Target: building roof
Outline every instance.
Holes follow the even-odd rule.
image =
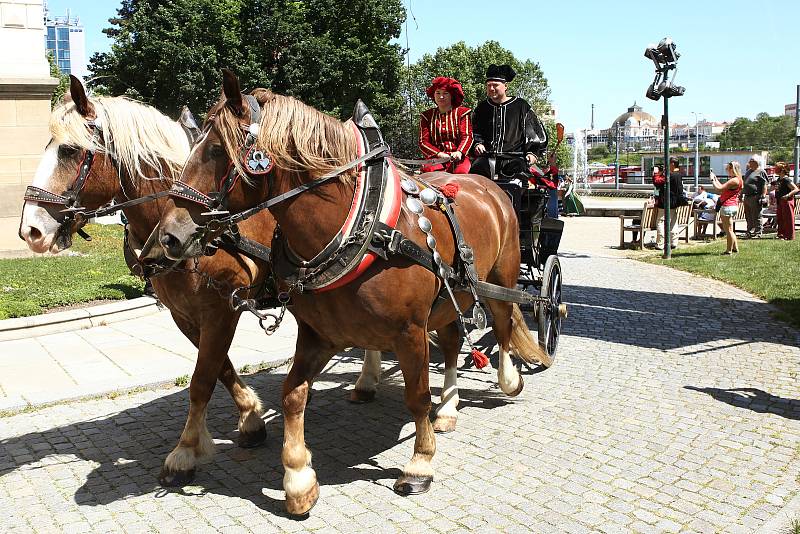
[[[632,106],[628,108],[627,112],[617,117],[611,125],[612,130],[617,124],[621,125],[625,125],[629,119],[633,119],[635,125],[640,125],[643,123],[648,123],[652,125],[658,125],[658,120],[647,112],[642,111],[642,108],[635,103]]]

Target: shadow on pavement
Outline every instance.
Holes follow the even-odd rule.
[[[208,429],[217,440],[217,453],[209,463],[199,464],[194,484],[178,490],[160,488],[156,479],[163,461],[176,444],[188,409],[188,389],[166,395],[140,405],[102,417],[31,433],[0,441],[0,476],[19,470],[38,470],[34,463],[67,464],[78,461],[90,461],[96,464],[73,496],[77,504],[89,506],[105,505],[128,497],[153,493],[156,499],[174,491],[191,497],[210,493],[244,498],[275,514],[284,515],[282,487],[283,468],[280,461],[283,433],[279,394],[285,374],[265,373],[248,376],[245,380],[260,394],[264,406],[268,437],[265,444],[255,449],[241,449],[235,445],[237,413],[226,389],[217,387],[209,405]],[[400,456],[410,460],[413,448],[413,425],[410,436],[400,438],[404,426],[414,424],[403,400],[403,381],[397,363],[384,356],[384,371],[375,401],[369,404],[356,405],[348,402],[348,391],[358,377],[357,372],[337,372],[336,366],[346,363],[360,366],[363,356],[357,351],[336,356],[315,384],[313,400],[306,412],[306,441],[314,456],[314,465],[320,485],[346,484],[355,480],[369,480],[390,492],[395,479],[400,475],[402,464],[386,466],[376,460],[377,456],[401,443]],[[462,368],[459,374],[477,375],[493,386],[484,390],[460,389],[461,405],[489,409],[515,402],[496,389],[496,374]],[[433,364],[431,375],[432,383],[440,386],[444,377],[436,369],[444,364]],[[65,405],[65,411],[80,410],[80,404]],[[439,396],[440,388],[432,387],[432,393]],[[23,417],[37,418],[35,413]]]
[[[776,321],[759,321],[756,329],[753,320],[772,317],[775,307],[763,302],[693,295],[606,288],[588,286],[564,285],[563,290],[564,300],[568,303],[569,317],[563,324],[563,334],[647,348],[657,348],[665,350],[690,347],[709,342],[728,341],[732,344],[746,344],[752,342],[768,342],[795,346],[800,340],[800,334],[790,326]],[[702,349],[685,353],[689,356],[709,349]]]
[[[773,395],[757,388],[736,388],[724,389],[708,387],[684,386],[684,389],[701,392],[709,395],[718,401],[740,408],[748,409],[760,413],[768,413],[794,420],[800,420],[800,399],[790,399]]]

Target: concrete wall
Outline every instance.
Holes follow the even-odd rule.
[[[51,94],[58,81],[49,76],[49,68],[46,58],[43,31],[42,0],[0,0],[0,60],[0,250],[18,250],[27,248],[17,235],[24,190],[31,181],[44,147],[49,138],[48,127]]]

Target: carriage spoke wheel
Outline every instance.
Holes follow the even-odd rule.
[[[538,305],[538,337],[540,345],[551,359],[551,365],[555,358],[561,331],[562,317],[560,313],[560,306],[562,302],[562,274],[559,260],[556,255],[551,255],[545,265],[540,296],[547,300],[547,304]]]

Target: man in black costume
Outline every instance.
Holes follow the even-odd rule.
[[[547,135],[541,123],[528,102],[519,97],[511,97],[506,94],[508,83],[512,81],[516,74],[512,67],[506,64],[500,65],[491,64],[486,71],[486,89],[488,98],[477,105],[473,113],[474,153],[476,157],[471,166],[470,173],[482,175],[494,179],[490,157],[496,158],[494,172],[509,180],[519,174],[528,174],[530,166],[544,155],[548,141]]]

